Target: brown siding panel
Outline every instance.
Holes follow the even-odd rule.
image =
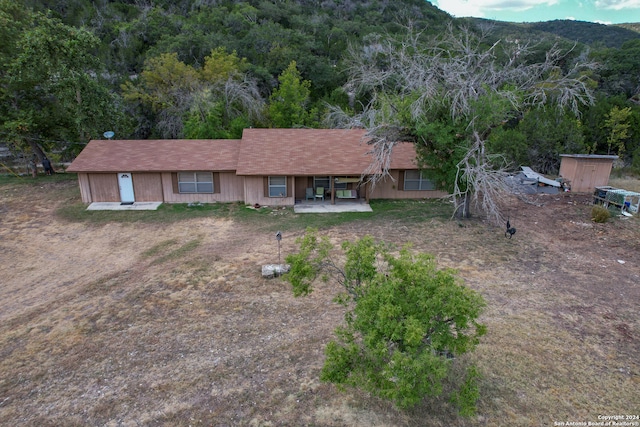
[[[214,194],[217,194],[221,193],[220,180],[220,174],[218,173],[213,173],[213,180]]]
[[[174,194],[179,194],[179,190],[178,179],[177,173],[171,173],[172,185],[172,190]]]
[[[93,202],[92,197],[90,185],[89,176],[87,173],[78,173],[78,180],[80,188],[81,196],[83,203],[89,203]]]
[[[162,182],[165,203],[179,203],[200,202],[204,203],[227,202],[238,202],[244,200],[244,177],[236,175],[234,172],[219,172],[214,173],[214,181],[217,174],[219,184],[213,183],[217,188],[214,193],[191,193],[179,194],[177,187],[177,177],[175,173],[166,172],[162,174]]]
[[[436,198],[447,196],[447,192],[436,190],[426,190],[416,191],[418,190],[403,191],[400,187],[400,173],[404,174],[404,171],[395,170],[390,171],[392,176],[396,178],[395,182],[390,179],[385,180],[376,184],[375,188],[368,194],[369,199],[413,199]]]
[[[575,157],[570,155],[562,155],[560,170],[559,174],[566,180],[570,181],[571,191],[576,192],[592,192],[598,186],[602,186],[607,185],[615,156],[603,156],[575,155]]]
[[[244,190],[245,188],[244,199],[245,203],[251,205],[258,204],[262,206],[293,206],[295,202],[295,197],[268,197],[268,184],[265,192],[265,182],[268,182],[267,177],[259,176],[244,176]]]
[[[161,178],[161,173],[133,173],[132,175],[135,197],[135,201],[140,202],[154,202],[163,201],[163,194]]]
[[[309,181],[308,177],[300,176],[296,176],[294,179],[294,192],[293,192],[295,199],[300,200],[305,200],[306,194],[306,188],[309,188],[313,185],[309,185]]]
[[[89,184],[92,196],[92,202],[120,202],[120,195],[117,174],[113,173],[99,173],[95,174],[89,174]]]

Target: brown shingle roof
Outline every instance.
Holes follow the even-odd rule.
[[[244,129],[243,140],[92,140],[66,170],[70,172],[156,172],[195,171],[235,171],[239,175],[359,175],[366,171],[372,160],[366,140],[366,131],[357,129]],[[413,144],[401,143],[394,146],[391,169],[414,169],[416,153]]]
[[[391,160],[390,169],[417,169],[416,152],[414,144],[406,142],[396,144],[393,148]]]
[[[232,171],[236,169],[240,144],[240,140],[92,140],[83,150],[67,169],[70,172],[141,172],[204,171]]]
[[[356,129],[244,129],[237,169],[237,175],[359,175],[365,171],[371,163],[370,147],[366,142],[366,130]],[[413,145],[402,143],[395,146],[392,164],[393,168],[404,169],[415,168],[415,151]]]

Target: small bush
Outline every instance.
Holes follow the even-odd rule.
[[[591,217],[594,222],[599,223],[605,223],[609,219],[611,215],[608,209],[601,205],[594,205],[591,212]]]

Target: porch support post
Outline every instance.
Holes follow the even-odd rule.
[[[331,203],[332,205],[335,204],[335,194],[334,181],[334,177],[332,176],[330,176],[330,185],[331,199]]]
[[[370,184],[367,182],[365,182],[364,187],[365,195],[365,199],[366,203],[369,203],[370,199],[370,193],[369,188]]]

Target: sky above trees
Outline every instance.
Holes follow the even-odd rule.
[[[562,19],[568,19],[609,24],[640,22],[640,0],[432,0],[432,4],[456,17],[466,17],[470,16],[510,22],[535,22]]]

